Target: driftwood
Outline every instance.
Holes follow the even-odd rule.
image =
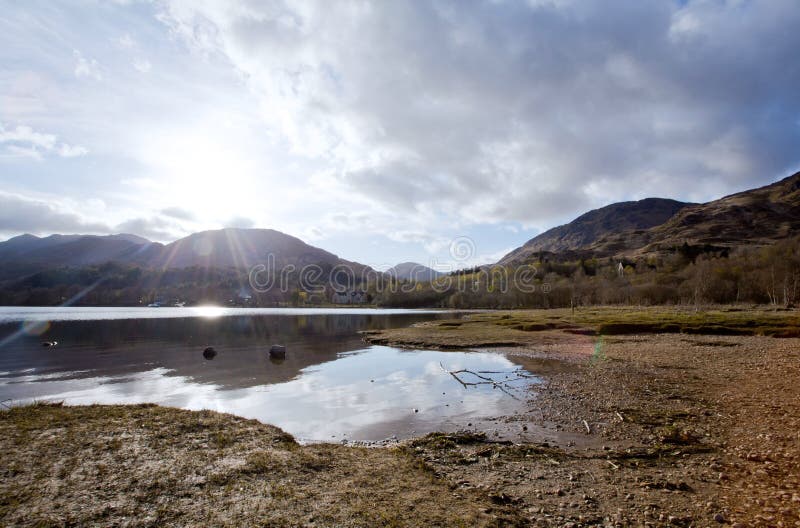
[[[449,374],[460,384],[465,388],[472,386],[486,385],[490,385],[494,388],[499,389],[516,400],[520,399],[509,391],[515,389],[509,385],[509,383],[523,379],[533,378],[534,376],[525,374],[518,371],[509,372],[497,371],[474,371],[467,369],[463,369],[452,371],[445,368],[440,361],[440,368],[445,372]],[[502,374],[506,375],[506,380],[498,381],[483,374]],[[480,381],[467,381],[461,378],[458,374],[468,374],[477,378]],[[515,377],[509,379],[509,375],[514,375]]]

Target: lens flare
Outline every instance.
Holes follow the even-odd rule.
[[[50,321],[25,321],[22,325],[21,330],[25,335],[34,336],[39,336],[43,334],[49,330],[50,326]]]

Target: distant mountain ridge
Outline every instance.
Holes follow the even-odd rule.
[[[340,264],[351,265],[358,272],[367,266],[344,260],[329,252],[310,245],[297,238],[272,229],[248,229],[226,228],[195,233],[164,246],[162,250],[148,260],[146,264],[151,267],[168,268],[183,268],[191,266],[246,269],[258,264],[266,264],[271,254],[276,266],[293,265],[299,268],[305,265],[318,264],[333,266]]]
[[[121,234],[101,236],[97,235],[52,235],[45,237],[38,237],[28,234],[24,234],[0,243],[0,262],[21,261],[46,263],[51,262],[66,265],[76,266],[99,263],[114,260],[128,260],[144,248],[161,245],[135,235]]]
[[[357,275],[372,269],[362,264],[345,260],[327,251],[310,245],[295,237],[270,229],[246,229],[226,228],[195,233],[166,245],[128,234],[100,236],[94,235],[53,235],[46,237],[37,237],[29,234],[21,235],[0,243],[0,280],[50,268],[63,267],[79,267],[114,262],[158,269],[173,269],[195,267],[248,269],[257,264],[268,264],[270,258],[278,269],[287,265],[294,265],[298,270],[305,265],[317,265],[328,270],[338,265],[348,265]]]
[[[787,238],[800,232],[800,171],[777,182],[758,188],[738,193],[702,204],[693,204],[663,199],[651,198],[635,202],[621,202],[588,212],[569,223],[546,231],[503,257],[498,263],[504,265],[518,265],[540,253],[570,252],[584,256],[631,256],[668,250],[685,243],[692,245],[710,245],[730,248],[743,245],[767,245]]]
[[[387,270],[385,273],[395,278],[403,280],[414,280],[420,282],[430,282],[445,274],[418,263],[412,262],[403,262]]]

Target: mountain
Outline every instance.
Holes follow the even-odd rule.
[[[101,263],[109,261],[127,261],[151,246],[162,246],[135,235],[125,234],[101,236],[93,235],[53,235],[41,238],[28,234],[24,234],[0,243],[0,263],[26,262],[67,266],[78,266]]]
[[[347,261],[327,251],[310,245],[295,237],[270,229],[249,229],[227,228],[196,233],[166,245],[145,263],[148,267],[167,268],[206,267],[247,269],[258,264],[268,264],[268,259],[273,258],[277,268],[292,264],[298,268],[314,264],[329,268],[338,265],[349,265],[357,274],[369,268],[361,264]]]
[[[730,247],[740,245],[767,245],[797,234],[800,230],[800,172],[777,182],[755,189],[734,194],[714,201],[685,208],[661,225],[650,230],[647,234],[647,244],[642,250],[648,252],[670,248],[685,242],[693,245],[702,244]]]
[[[396,265],[385,272],[386,274],[398,279],[407,280],[414,280],[420,282],[429,282],[445,274],[418,263],[410,262],[405,262]]]
[[[123,234],[102,236],[92,235],[53,235],[45,237],[24,234],[0,243],[0,280],[12,279],[47,269],[62,267],[80,267],[113,261],[118,262],[143,262],[158,251],[162,245],[131,234]]]
[[[546,252],[554,253],[580,250],[591,246],[605,237],[623,231],[643,230],[663,224],[681,210],[691,204],[669,199],[655,198],[649,198],[641,200],[616,203],[585,213],[569,223],[551,229],[535,237],[519,248],[506,255],[498,262],[503,266],[524,261],[535,253]]]
[[[800,172],[772,184],[728,196],[703,204],[686,204],[671,200],[651,199],[613,204],[585,214],[568,224],[554,228],[540,235],[503,257],[498,263],[505,265],[520,264],[540,252],[572,252],[580,256],[630,256],[665,251],[684,244],[730,248],[746,245],[766,245],[791,237],[800,231]]]
[[[277,269],[293,264],[298,270],[307,265],[319,265],[326,274],[336,265],[348,266],[357,276],[372,269],[361,264],[344,260],[331,253],[307,244],[299,239],[271,229],[222,229],[195,233],[166,245],[155,243],[135,235],[125,234],[103,236],[89,235],[53,235],[42,238],[27,234],[18,236],[0,243],[0,280],[15,278],[47,269],[66,267],[75,268],[112,262],[135,265],[150,269],[209,268],[233,268],[246,270],[257,264],[268,264],[271,258]]]

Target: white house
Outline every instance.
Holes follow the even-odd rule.
[[[345,291],[343,292],[334,292],[331,299],[334,304],[361,304],[367,302],[366,292],[360,291]]]

